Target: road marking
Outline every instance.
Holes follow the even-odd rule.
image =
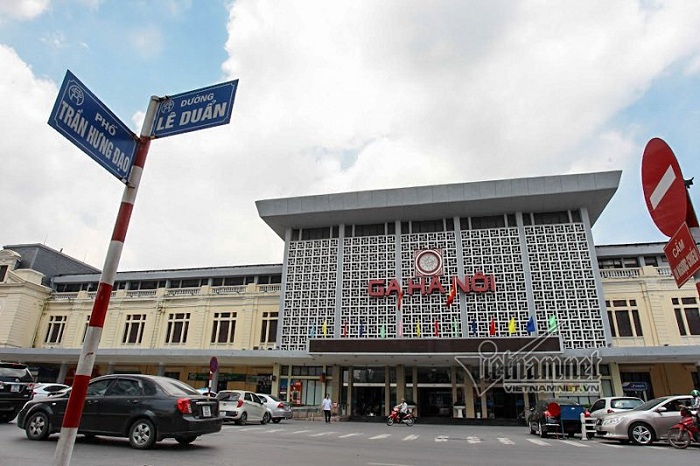
[[[481,443],[481,438],[472,436],[468,436],[466,439],[468,443],[472,444]]]
[[[266,433],[271,433],[283,431],[286,429],[270,429],[272,430],[267,430]]]
[[[566,440],[561,440],[561,443],[563,443],[574,446],[579,447],[585,448],[589,448],[589,445],[587,445],[580,443],[576,441]]]
[[[401,440],[406,441],[414,440],[420,437],[417,435],[409,435],[404,438]]]
[[[308,435],[311,437],[317,437],[329,435],[336,433],[337,432],[330,431],[328,432],[324,432]]]
[[[514,445],[514,442],[508,438],[498,438],[499,442],[506,445]]]
[[[362,434],[360,433],[349,433],[351,434],[347,434],[339,436],[338,438],[346,438],[354,436],[358,436]]]
[[[645,448],[651,449],[664,450],[668,451],[667,448],[659,446],[648,446]]]
[[[388,437],[392,434],[381,434],[369,438],[368,440],[383,439]]]
[[[449,437],[447,436],[439,436],[434,439],[435,442],[447,442],[447,441]]]
[[[552,446],[548,443],[540,440],[534,439],[525,439],[528,440],[528,441],[541,446]]]
[[[613,448],[624,448],[624,446],[615,444],[608,443],[598,442],[599,444],[607,446]]]
[[[311,430],[301,430],[297,431],[289,433],[289,435],[297,434],[302,433],[311,432]]]

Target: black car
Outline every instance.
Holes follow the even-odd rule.
[[[89,384],[78,433],[91,437],[99,435],[119,437],[127,437],[131,446],[137,449],[150,449],[156,442],[166,438],[173,438],[181,444],[189,444],[201,435],[220,431],[222,423],[217,401],[202,395],[188,385],[172,378],[135,374],[113,374],[95,378]],[[70,392],[46,399],[28,402],[20,412],[17,421],[18,428],[24,429],[28,438],[34,440],[45,440],[50,434],[60,432]]]
[[[572,400],[562,399],[547,399],[537,401],[536,405],[530,409],[530,413],[528,417],[528,423],[530,434],[537,434],[544,439],[551,434],[558,435],[566,435],[570,437],[576,435],[580,435],[582,431],[580,419],[580,414],[585,412],[585,407]]]
[[[32,375],[25,364],[5,362],[0,362],[0,423],[7,423],[14,419],[26,402],[32,399],[34,383]]]

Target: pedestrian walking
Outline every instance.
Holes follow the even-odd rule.
[[[331,416],[332,402],[329,394],[327,393],[322,403],[322,408],[324,412],[325,420],[326,424],[331,422]]]

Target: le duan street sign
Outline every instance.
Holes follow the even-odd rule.
[[[133,164],[137,143],[137,136],[124,124],[81,82],[68,70],[49,118],[48,124],[64,136],[124,183],[127,182]]]
[[[152,137],[158,138],[226,124],[230,122],[238,80],[234,80],[204,88],[166,97],[159,103],[151,133]]]

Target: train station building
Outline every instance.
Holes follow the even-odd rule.
[[[630,394],[647,398],[675,393],[687,393],[699,385],[697,364],[700,360],[700,319],[694,286],[675,287],[660,243],[595,245],[591,229],[617,190],[621,172],[615,171],[330,194],[257,201],[259,215],[285,243],[282,263],[194,269],[118,272],[94,373],[139,372],[172,376],[199,387],[207,384],[210,357],[217,356],[220,369],[213,375],[215,388],[243,388],[277,395],[298,406],[317,406],[327,391],[349,416],[381,416],[403,396],[417,407],[418,416],[513,419],[542,397],[568,397],[586,404],[601,396]],[[78,359],[99,278],[99,271],[42,245],[9,245],[0,250],[0,359],[27,362],[41,380],[70,381]]]

